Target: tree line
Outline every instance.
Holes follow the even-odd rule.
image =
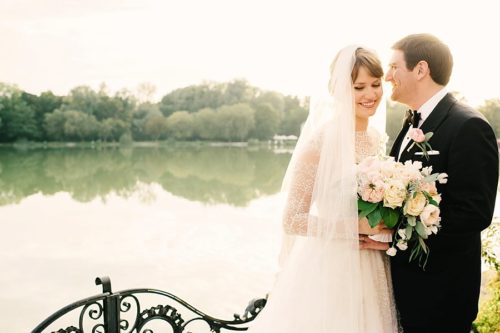
[[[246,141],[250,139],[267,140],[277,134],[284,135],[299,135],[300,127],[307,117],[308,101],[294,96],[288,96],[272,91],[265,91],[250,85],[245,80],[235,80],[227,83],[205,83],[177,89],[164,96],[159,103],[148,102],[124,89],[110,96],[104,85],[97,91],[87,86],[82,86],[72,89],[67,96],[58,96],[49,91],[36,95],[23,91],[15,86],[0,83],[0,142],[13,142],[21,140],[36,141],[111,141],[128,140],[141,141],[173,139],[177,140]]]
[[[75,201],[88,202],[98,198],[105,200],[110,193],[126,198],[136,194],[141,184],[158,184],[166,191],[176,196],[208,204],[218,204],[222,203],[238,206],[246,206],[250,201],[263,195],[270,195],[279,191],[284,173],[291,156],[287,153],[276,154],[270,149],[220,149],[213,147],[205,147],[201,149],[195,146],[189,146],[178,149],[167,145],[145,149],[124,148],[120,149],[17,149],[13,147],[4,147],[0,152],[1,185],[0,190],[0,206],[16,203],[35,193],[50,195],[60,192],[68,192]],[[142,199],[149,200],[147,193]]]
[[[275,135],[299,135],[301,126],[307,117],[308,109],[308,100],[271,91],[265,91],[250,85],[245,80],[236,80],[224,83],[216,83],[210,82],[177,89],[167,94],[157,103],[153,103],[126,90],[110,95],[104,85],[97,91],[87,86],[76,87],[66,96],[58,96],[48,91],[35,96],[14,86],[0,83],[0,142],[33,141],[137,141],[166,140],[247,141],[252,139],[269,140]],[[394,138],[400,128],[406,106],[388,101],[387,108],[387,131],[390,138]],[[478,109],[491,123],[498,138],[500,134],[500,99],[488,99]],[[145,90],[155,89],[147,85]],[[462,98],[459,93],[454,93],[457,97]]]

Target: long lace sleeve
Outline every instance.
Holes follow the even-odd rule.
[[[293,170],[288,191],[283,218],[283,227],[286,234],[307,236],[309,228],[313,227],[314,217],[310,215],[312,194],[319,160],[319,138],[310,143],[298,157],[297,161]]]

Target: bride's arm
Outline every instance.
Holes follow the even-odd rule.
[[[288,189],[287,197],[283,217],[283,227],[286,234],[307,236],[309,228],[313,227],[314,216],[310,216],[310,210],[312,194],[319,160],[319,151],[315,149],[307,149],[299,156],[294,168]]]

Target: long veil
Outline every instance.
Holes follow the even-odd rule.
[[[279,332],[308,332],[321,333],[344,332],[355,333],[361,331],[362,306],[357,214],[355,163],[355,120],[353,92],[351,74],[355,60],[355,51],[360,46],[353,45],[342,49],[337,55],[330,69],[331,74],[328,86],[329,97],[311,101],[310,113],[304,125],[284,178],[282,190],[286,200],[283,216],[283,246],[280,260],[281,268],[269,297],[267,304],[249,331],[270,333]]]

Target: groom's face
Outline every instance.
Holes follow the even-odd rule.
[[[389,64],[389,68],[384,79],[392,84],[392,92],[391,99],[411,106],[412,98],[412,93],[414,93],[416,81],[413,71],[407,69],[404,53],[399,50],[394,50]]]

